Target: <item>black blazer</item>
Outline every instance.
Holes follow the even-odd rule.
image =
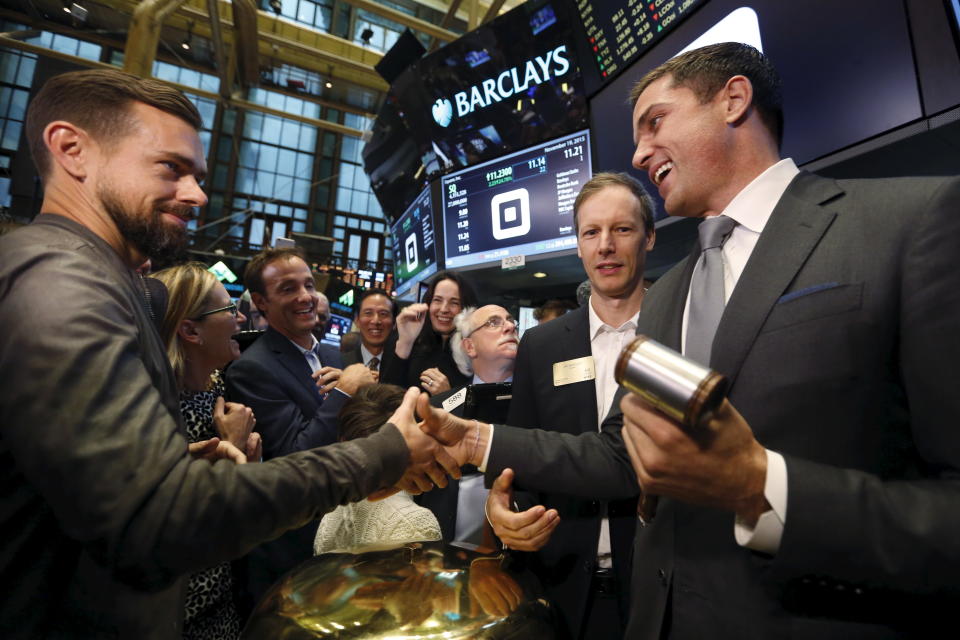
[[[323,400],[311,375],[310,367],[301,352],[284,336],[270,327],[227,370],[225,380],[228,399],[251,407],[257,420],[256,429],[262,435],[264,460],[311,448],[336,442],[338,438],[337,414],[348,397],[335,389]],[[322,366],[342,367],[341,355],[333,346],[320,344],[320,357]]]
[[[311,376],[311,370],[303,354],[284,336],[270,327],[227,369],[225,377],[227,398],[251,407],[257,420],[256,429],[263,439],[263,455],[266,460],[313,448],[331,444],[338,440],[338,413],[347,399],[346,395],[334,389],[324,401]],[[254,548],[244,561],[234,565],[250,605],[256,604],[264,593],[279,577],[311,556],[318,523],[314,520]],[[342,367],[339,350],[331,346],[320,344],[320,359],[323,366]]]
[[[384,352],[391,355],[385,359],[380,371],[380,382],[394,384],[406,388],[413,386],[420,387],[420,374],[426,369],[436,367],[448,378],[452,391],[471,383],[472,377],[461,374],[451,354],[449,341],[443,342],[440,336],[433,331],[428,318],[407,359],[398,358],[395,351],[398,335],[395,329],[385,344]]]
[[[345,352],[341,352],[342,362],[344,368],[353,364],[363,364],[363,358],[360,343],[356,347]],[[378,371],[382,371],[390,365],[384,363],[394,353],[391,346],[389,351],[386,344],[384,349],[379,356],[380,360]]]
[[[596,432],[598,423],[595,381],[590,380],[559,386],[553,384],[553,364],[591,355],[588,308],[584,306],[525,332],[519,347],[514,375],[513,395],[508,423],[519,427],[542,428],[573,435]],[[551,489],[529,495],[527,501],[517,496],[521,509],[537,504],[557,509],[562,519],[547,545],[537,553],[522,555],[541,579],[548,594],[554,601],[572,636],[577,637],[587,606],[601,523],[601,500],[574,497]],[[629,610],[630,555],[636,520],[636,497],[631,497],[608,504],[614,567],[621,587],[622,611]]]
[[[787,523],[778,553],[771,558],[736,545],[732,514],[662,499],[654,522],[636,534],[630,638],[829,638],[888,638],[946,620],[960,603],[960,480],[960,431],[954,427],[960,406],[956,364],[960,359],[960,273],[955,264],[960,244],[960,180],[932,178],[835,181],[803,173],[794,180],[777,205],[727,305],[714,342],[711,366],[730,378],[730,400],[750,424],[761,444],[785,455],[788,479]],[[630,468],[619,437],[619,416],[610,417],[605,435],[560,441],[505,428],[496,432],[487,473],[511,465],[525,482],[576,492],[586,483],[610,492]],[[695,259],[692,255],[650,288],[638,330],[679,349],[683,307]],[[522,455],[540,445],[541,457],[525,468]],[[556,472],[576,457],[575,473]]]

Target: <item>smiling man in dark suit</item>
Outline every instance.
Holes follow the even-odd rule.
[[[361,340],[356,347],[343,352],[344,365],[360,363],[375,371],[379,371],[383,365],[383,360],[389,356],[384,347],[395,324],[396,312],[396,303],[383,289],[368,289],[361,293],[355,307],[354,321],[357,325]]]
[[[244,280],[253,302],[267,320],[269,327],[226,372],[227,398],[251,406],[257,419],[257,430],[262,436],[264,460],[337,442],[338,413],[345,402],[361,385],[374,383],[372,372],[362,365],[354,365],[342,371],[339,349],[319,343],[312,332],[317,322],[317,306],[319,298],[310,269],[297,248],[282,248],[263,251],[252,259],[245,272]],[[248,590],[253,601],[281,575],[310,556],[316,527],[315,521],[259,547],[250,553],[248,565]]]
[[[265,459],[335,442],[337,438],[337,414],[346,400],[359,386],[375,382],[367,369],[361,366],[341,371],[342,363],[338,349],[318,342],[312,332],[317,322],[317,306],[319,298],[310,269],[297,249],[283,248],[264,251],[252,259],[245,272],[245,281],[254,303],[268,321],[268,328],[227,371],[226,380],[228,395],[252,408],[258,420],[257,430],[261,433]]]
[[[955,388],[960,310],[960,273],[954,265],[960,230],[960,180],[937,178],[836,181],[801,172],[778,152],[782,123],[779,78],[767,59],[749,46],[726,42],[683,54],[646,75],[634,91],[635,166],[648,172],[672,215],[730,220],[716,240],[702,232],[703,244],[651,288],[637,330],[715,368],[730,380],[729,399],[704,431],[692,435],[628,394],[599,434],[567,438],[548,433],[496,427],[492,438],[486,472],[513,467],[518,483],[588,496],[615,494],[630,483],[623,464],[631,465],[644,490],[661,497],[657,516],[636,534],[629,638],[891,638],[947,621],[960,600],[957,577],[960,566],[960,436],[953,427],[960,404]],[[721,295],[713,329],[705,321],[704,291]],[[699,286],[712,272],[716,286]]]

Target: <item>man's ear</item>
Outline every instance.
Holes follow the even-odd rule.
[[[190,319],[183,319],[177,329],[177,334],[180,339],[185,342],[201,345],[203,342],[198,330],[198,322]]]
[[[266,305],[266,300],[264,296],[259,293],[255,292],[251,292],[251,300],[256,307],[260,314],[266,317],[266,313],[265,309]]]
[[[85,130],[67,121],[60,120],[49,123],[43,130],[43,141],[48,150],[51,157],[51,162],[61,167],[71,176],[82,181],[88,176],[89,170],[88,165],[91,160],[91,153],[96,145]]]
[[[656,232],[654,228],[647,234],[646,241],[646,251],[649,252],[654,248],[656,239]]]
[[[753,91],[752,84],[748,78],[742,75],[737,75],[730,78],[722,90],[725,112],[725,121],[729,124],[737,124],[742,122],[750,112],[753,98]]]
[[[471,358],[475,358],[477,355],[477,351],[473,343],[471,338],[466,338],[462,340],[462,345],[465,353]]]

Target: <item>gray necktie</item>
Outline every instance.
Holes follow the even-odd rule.
[[[380,359],[375,356],[368,361],[367,366],[370,370],[374,371],[378,371],[380,362]]]
[[[698,228],[701,250],[701,259],[691,281],[685,355],[690,358],[709,367],[713,339],[725,306],[725,300],[723,266],[721,247],[736,224],[733,219],[721,215],[708,218],[701,223]]]

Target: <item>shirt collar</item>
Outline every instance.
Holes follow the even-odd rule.
[[[362,342],[360,346],[362,363],[366,365],[373,357],[378,357],[371,353],[365,346]]]
[[[311,334],[312,342],[310,349],[305,349],[291,339],[290,341],[305,357],[308,352],[313,351],[315,352],[316,348],[319,343],[316,337]]]
[[[800,173],[792,159],[786,158],[766,169],[735,196],[722,213],[736,221],[740,225],[757,234],[762,232],[773,210],[792,180]]]
[[[472,384],[488,384],[480,378],[477,374],[474,374]],[[512,375],[501,382],[505,383],[509,382],[512,383]]]
[[[639,315],[639,311],[633,316],[619,327],[614,328],[604,322],[597,314],[594,309],[591,296],[588,302],[588,312],[590,336],[592,341],[601,331],[614,331],[619,332],[628,329],[636,330]]]

